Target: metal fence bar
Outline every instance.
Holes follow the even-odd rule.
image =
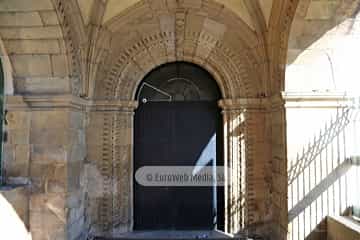
[[[360,152],[356,147],[358,143],[358,116],[360,103],[360,99],[355,99],[353,105],[336,112],[336,118],[330,120],[320,132],[297,156],[295,162],[290,162],[288,171],[289,201],[289,211],[288,216],[289,220],[290,232],[289,236],[292,240],[299,239],[305,239],[318,225],[328,214],[342,214],[343,211],[353,203],[349,194],[350,189],[349,182],[359,178],[360,167],[354,171],[349,171],[355,164],[349,160],[356,156],[360,157]],[[360,201],[360,194],[358,194],[357,201]]]

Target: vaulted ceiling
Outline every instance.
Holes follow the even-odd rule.
[[[289,42],[288,63],[292,63],[300,53],[306,49],[319,39],[330,30],[343,27],[346,32],[346,27],[341,24],[348,19],[354,19],[360,10],[360,0],[353,0],[349,1],[339,0],[300,0],[293,21],[289,38]]]
[[[0,18],[5,19],[0,25],[0,35],[3,39],[5,48],[10,57],[14,70],[14,76],[21,82],[26,82],[23,86],[16,86],[17,91],[22,88],[22,92],[34,91],[42,88],[44,92],[53,87],[56,93],[64,84],[68,90],[70,86],[66,76],[75,79],[81,79],[80,95],[91,96],[91,88],[95,79],[101,79],[115,69],[110,67],[119,62],[115,58],[134,48],[133,44],[143,44],[141,39],[149,39],[154,42],[153,36],[159,36],[158,41],[169,41],[174,45],[189,37],[190,41],[184,43],[182,48],[201,55],[202,60],[211,61],[210,52],[223,60],[213,58],[213,61],[223,61],[224,68],[232,69],[225,58],[232,57],[234,66],[247,66],[245,70],[235,70],[229,78],[234,78],[241,75],[245,78],[252,79],[265,89],[281,89],[286,56],[288,33],[298,0],[1,0],[0,5]],[[59,78],[53,85],[45,86],[41,80],[47,77]],[[175,24],[177,20],[185,22],[184,26]],[[171,34],[180,36],[170,40]],[[274,86],[270,86],[271,79],[275,80]],[[163,32],[170,35],[164,37]],[[32,84],[30,88],[27,80]],[[133,56],[128,59],[133,61]],[[206,34],[200,37],[201,33]]]
[[[125,10],[135,5],[142,0],[101,0],[106,5],[104,13],[102,19],[102,24],[104,24]],[[249,2],[248,0],[216,0],[219,4],[223,4],[226,8],[230,9],[235,12],[238,16],[252,28],[254,29],[255,24],[252,19],[250,15]],[[199,7],[199,9],[204,2],[205,5],[207,1],[182,0],[178,1],[174,0],[158,0],[159,5],[163,5],[166,7],[170,7],[175,4],[182,3],[184,7]],[[92,7],[96,0],[77,0],[80,8],[82,17],[86,26],[89,22]],[[256,2],[260,8],[266,22],[269,22],[273,0],[250,0]]]

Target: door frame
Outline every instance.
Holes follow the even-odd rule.
[[[135,228],[135,170],[136,172],[135,165],[135,121],[136,121],[135,117],[135,113],[137,109],[134,109],[134,112],[132,122],[132,152],[131,175],[131,192],[132,200],[131,198],[132,203],[131,210],[131,231],[138,231]],[[216,102],[217,108],[217,115],[218,119],[217,121],[219,125],[217,126],[217,130],[216,134],[218,139],[216,143],[216,150],[217,162],[220,162],[220,165],[216,165],[216,167],[225,167],[224,150],[224,145],[225,141],[224,136],[224,130],[223,126],[224,126],[221,109],[219,105],[218,101]],[[222,204],[218,203],[216,207],[217,213],[216,217],[217,219],[217,224],[213,230],[225,231],[225,187],[220,187],[222,194],[223,200]],[[218,202],[219,196],[219,189],[216,190],[217,202]],[[219,213],[219,206],[223,208]],[[219,221],[219,217],[222,219]],[[149,229],[150,231],[153,229]]]

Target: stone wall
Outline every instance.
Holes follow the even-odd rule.
[[[329,217],[326,219],[327,223],[327,240],[345,239],[350,240],[355,240],[360,238],[360,228],[357,222],[345,217]]]
[[[89,124],[87,130],[88,157],[87,172],[88,199],[89,203],[88,214],[91,224],[91,233],[95,235],[115,236],[120,233],[132,231],[133,217],[132,219],[133,203],[132,189],[133,173],[133,164],[132,160],[133,144],[132,136],[133,132],[133,116],[137,103],[132,101],[96,101],[90,109],[89,118]]]
[[[349,207],[358,202],[358,195],[354,194],[353,190],[358,182],[355,168],[347,163],[348,159],[359,154],[356,141],[358,130],[358,110],[351,97],[345,97],[341,94],[320,93],[301,93],[289,93],[284,96],[286,100],[288,157],[288,177],[289,239],[299,239],[315,237],[324,231],[321,222],[327,215],[340,215]]]
[[[297,92],[306,92],[317,91],[321,93],[323,91],[333,91],[353,93],[359,87],[357,77],[358,69],[357,65],[360,48],[358,43],[360,38],[360,26],[359,9],[360,1],[341,1],[337,0],[331,1],[306,1],[304,0],[300,2],[291,32],[289,41],[288,60],[288,65],[286,71],[286,91]]]
[[[86,230],[84,223],[84,193],[82,183],[83,166],[86,155],[86,150],[84,126],[84,115],[69,96],[52,97],[46,96],[41,96],[24,98],[19,96],[7,97],[8,123],[7,128],[9,139],[5,146],[5,184],[22,183],[26,184],[29,191],[29,229],[34,239],[78,239]]]

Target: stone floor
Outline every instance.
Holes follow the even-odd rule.
[[[135,232],[128,233],[120,236],[114,239],[123,240],[180,240],[189,240],[198,239],[221,240],[228,239],[241,240],[262,240],[258,237],[254,237],[250,238],[245,236],[236,236],[230,235],[220,231],[133,231]],[[111,240],[106,238],[96,238],[96,240]]]

